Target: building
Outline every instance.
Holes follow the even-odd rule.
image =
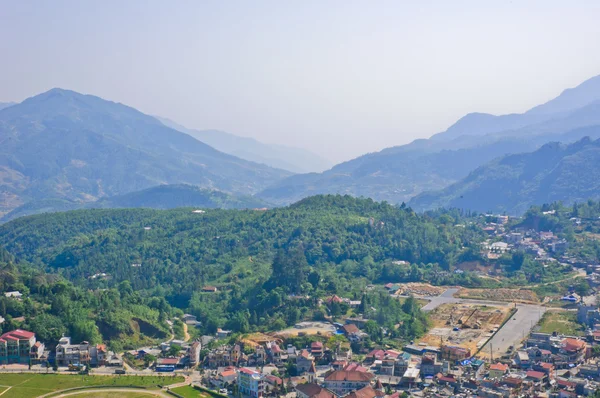
[[[71,344],[71,337],[62,337],[56,347],[56,364],[59,366],[78,365],[83,364],[88,365],[90,362],[90,346],[88,342],[83,342],[79,344]]]
[[[461,347],[455,346],[442,346],[441,349],[441,353],[442,359],[453,361],[462,361],[471,357],[471,353],[469,349]]]
[[[586,345],[585,341],[573,338],[566,338],[562,340],[560,349],[558,355],[559,359],[571,363],[575,363],[582,362],[585,358],[586,349]]]
[[[10,298],[16,299],[17,300],[21,300],[23,295],[18,291],[13,291],[9,292],[6,292],[4,293],[5,297]]]
[[[202,292],[216,293],[218,291],[217,287],[213,286],[206,286],[202,288]]]
[[[323,343],[319,341],[316,341],[311,343],[311,354],[317,359],[321,358],[323,356],[324,352],[324,347]]]
[[[360,390],[354,391],[345,396],[344,398],[369,398],[384,397],[385,395],[384,391],[374,389],[371,385],[367,385],[369,386],[364,387]]]
[[[436,354],[430,353],[425,353],[422,358],[421,365],[421,374],[424,376],[434,376],[442,371],[442,363],[438,361]]]
[[[313,383],[307,383],[303,384],[299,384],[296,388],[296,398],[336,398],[335,394],[322,387],[317,384]]]
[[[35,333],[19,329],[5,333],[0,336],[0,364],[7,364],[18,363],[29,364],[32,355],[39,352],[39,349],[34,349],[36,342]]]
[[[298,354],[296,358],[296,364],[297,374],[301,375],[309,370],[313,364],[314,358],[307,349],[302,349]]]
[[[255,398],[263,396],[265,389],[265,385],[264,376],[260,373],[256,371],[246,368],[241,368],[237,376],[237,381],[239,392],[244,396],[255,397]]]
[[[362,389],[370,384],[374,377],[372,373],[358,371],[338,370],[339,371],[334,371],[325,376],[323,386],[338,396],[343,396],[353,391]]]
[[[508,372],[509,368],[509,366],[505,364],[500,363],[496,363],[491,365],[490,364],[489,373],[489,378],[492,379],[500,379]]]
[[[190,367],[194,367],[199,365],[200,361],[201,343],[198,341],[194,341],[190,346],[188,350],[189,356],[189,363]]]

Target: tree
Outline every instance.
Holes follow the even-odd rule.
[[[170,356],[174,357],[178,355],[182,349],[182,347],[178,345],[174,344],[171,344],[167,353],[168,353],[168,356]]]

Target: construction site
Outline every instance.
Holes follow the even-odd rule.
[[[427,334],[420,339],[418,343],[433,346],[452,345],[471,349],[472,353],[476,352],[493,334],[500,326],[508,315],[510,310],[510,306],[492,306],[469,304],[443,304],[430,313],[430,318],[432,323],[432,327]]]

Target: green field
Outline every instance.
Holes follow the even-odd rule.
[[[182,386],[184,387],[180,387],[173,389],[172,390],[172,391],[186,398],[210,398],[210,395],[206,393],[194,388],[191,386]]]
[[[0,373],[0,388],[11,387],[10,391],[4,394],[2,398],[5,396],[13,398],[31,398],[57,391],[63,390],[76,387],[91,386],[108,385],[117,387],[122,386],[135,386],[151,388],[159,388],[159,386],[177,383],[185,380],[181,377],[176,377],[166,376],[162,377],[148,376],[96,376],[40,374],[28,374],[24,373],[14,374]]]
[[[540,322],[540,328],[539,332],[546,333],[551,333],[555,332],[566,335],[583,335],[585,331],[584,327],[577,322],[576,313],[574,312],[560,311],[562,312],[554,311],[547,311],[543,316]]]
[[[115,398],[115,391],[108,391],[106,392],[84,392],[77,394],[69,395],[68,398]],[[118,395],[119,398],[147,398],[156,397],[156,395],[150,393],[139,391],[141,392],[127,392],[119,392]]]

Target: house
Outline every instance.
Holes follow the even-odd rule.
[[[456,346],[441,346],[441,354],[442,358],[451,361],[462,361],[471,357],[470,349]]]
[[[442,371],[442,363],[438,361],[436,354],[430,353],[425,353],[422,358],[421,363],[421,374],[425,376],[432,376],[437,374]]]
[[[237,345],[231,346],[222,346],[217,349],[210,351],[207,357],[208,367],[213,368],[223,367],[230,366],[237,366],[240,362],[242,358],[242,351],[240,346],[236,344]]]
[[[345,396],[344,398],[369,398],[384,397],[385,393],[383,391],[374,389],[371,385],[368,385],[356,391],[354,391]]]
[[[39,353],[39,349],[32,349],[36,343],[35,333],[20,329],[16,329],[16,330],[2,334],[0,337],[0,364],[6,364],[19,363],[28,364],[32,354]]]
[[[586,349],[586,342],[582,340],[573,338],[566,338],[562,340],[561,345],[559,352],[557,356],[562,360],[571,363],[583,362],[585,357]]]
[[[332,392],[314,383],[306,383],[297,385],[295,389],[297,398],[336,398],[336,395]]]
[[[220,386],[227,384],[231,385],[232,383],[236,382],[238,373],[237,368],[233,367],[234,366],[229,366],[218,372],[216,378],[218,382],[217,384]]]
[[[202,292],[215,293],[218,291],[217,287],[213,286],[206,286],[202,288]]]
[[[272,342],[268,342],[267,345],[267,354],[272,363],[276,364],[277,365],[282,363],[285,357],[286,358],[288,357],[287,356],[277,343]]]
[[[333,295],[326,300],[327,304],[331,305],[331,304],[335,303],[340,304],[344,302],[343,299],[336,295]]]
[[[530,360],[528,352],[523,350],[519,350],[513,355],[513,360],[516,366],[522,369],[526,369],[530,367]]]
[[[30,356],[30,363],[33,364],[39,364],[41,359],[43,358],[44,351],[44,344],[39,341],[36,341],[34,345],[31,347]]]
[[[222,339],[226,338],[230,336],[232,332],[228,330],[223,330],[220,328],[217,329],[217,333],[216,335],[217,339]]]
[[[366,372],[342,370],[333,371],[325,376],[323,386],[338,396],[343,396],[353,391],[361,389],[369,385],[374,378],[373,374]]]
[[[508,372],[509,368],[509,366],[505,364],[500,363],[496,363],[489,366],[489,378],[492,379],[500,379]]]
[[[297,374],[301,375],[309,370],[313,364],[314,358],[310,352],[306,349],[302,349],[296,357],[296,364]]]
[[[324,352],[324,348],[323,343],[319,341],[316,341],[311,343],[311,349],[310,351],[313,356],[317,359],[321,358],[322,357]]]
[[[5,297],[10,298],[16,299],[17,300],[21,300],[23,295],[18,291],[9,291],[11,292],[6,292],[4,293]]]
[[[402,376],[401,382],[403,385],[410,386],[414,385],[414,384],[419,382],[420,369],[414,366],[412,367],[408,367]]]
[[[351,341],[360,341],[365,333],[361,332],[355,324],[347,324],[342,327],[342,329],[347,338]]]
[[[90,354],[90,344],[87,342],[83,342],[79,344],[71,344],[71,337],[62,337],[59,341],[56,347],[56,363],[58,366],[79,365],[84,364],[89,365],[91,361]]]
[[[536,371],[531,370],[526,373],[526,380],[532,381],[538,383],[544,382],[546,378],[546,374],[542,372]]]
[[[196,341],[192,343],[188,349],[189,363],[190,367],[194,367],[199,365],[200,361],[201,343],[198,341]]]
[[[265,389],[265,383],[264,376],[260,373],[256,371],[246,368],[241,368],[237,376],[237,383],[239,390],[242,395],[249,396],[255,398],[263,396]]]

